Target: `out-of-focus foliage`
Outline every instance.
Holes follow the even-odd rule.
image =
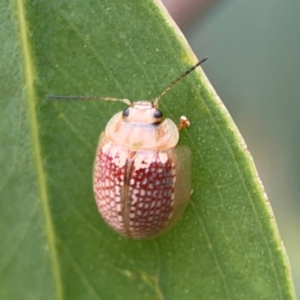
[[[186,33],[191,46],[198,56],[209,55],[210,60],[205,69],[208,76],[230,112],[242,133],[252,154],[272,205],[282,238],[290,259],[295,284],[300,298],[300,257],[299,253],[300,245],[300,204],[299,200],[300,190],[299,180],[300,176],[300,119],[299,115],[300,107],[300,92],[299,88],[300,68],[300,37],[299,33],[300,23],[300,1],[240,1],[234,0],[215,7],[206,17],[202,18],[197,25],[193,25]]]

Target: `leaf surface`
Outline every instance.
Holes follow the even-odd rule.
[[[121,103],[86,101],[71,102],[49,101],[45,99],[45,94],[110,96],[135,100],[155,98],[171,81],[197,61],[178,30],[158,3],[150,1],[28,1],[17,1],[0,3],[3,14],[1,36],[4,45],[1,49],[1,105],[0,132],[1,136],[0,165],[1,220],[0,235],[3,244],[0,250],[0,299],[259,299],[294,299],[287,261],[270,207],[248,151],[233,122],[202,72],[198,70],[177,84],[161,101],[160,108],[166,116],[177,122],[182,114],[191,120],[191,127],[181,133],[180,143],[189,146],[192,152],[192,178],[193,194],[184,216],[174,228],[164,235],[152,240],[136,241],[117,236],[98,215],[92,192],[92,167],[98,138],[111,116],[125,107]]]

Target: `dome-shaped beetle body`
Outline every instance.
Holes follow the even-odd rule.
[[[108,123],[105,130],[100,136],[94,166],[94,189],[95,199],[99,210],[105,221],[116,231],[123,235],[138,239],[153,237],[162,233],[176,223],[182,214],[188,202],[191,191],[191,155],[189,149],[184,146],[177,146],[180,129],[189,126],[188,118],[182,117],[177,127],[171,119],[163,119],[162,113],[158,108],[158,103],[162,96],[178,82],[206,60],[206,57],[199,62],[176,79],[152,102],[140,101],[131,104],[130,100],[107,97],[79,96],[62,96],[48,95],[48,99],[75,100],[90,100],[121,101],[129,106],[125,110],[114,115]]]
[[[123,235],[137,239],[146,238],[158,235],[171,226],[179,219],[183,212],[189,199],[191,190],[191,167],[190,152],[188,148],[184,146],[176,147],[179,139],[178,128],[171,119],[162,119],[162,114],[152,103],[145,101],[140,101],[134,103],[125,110],[114,115],[107,125],[100,138],[94,166],[94,190],[96,202],[99,210],[105,221],[116,231]],[[187,119],[183,117],[180,124],[184,127],[189,125]]]

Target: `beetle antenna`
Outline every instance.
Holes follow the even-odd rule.
[[[155,106],[157,106],[158,103],[161,98],[175,85],[180,81],[194,70],[208,59],[208,57],[206,57],[204,58],[192,67],[182,74],[176,79],[166,88],[163,91],[159,96],[154,99],[153,104]]]
[[[122,102],[128,105],[129,107],[131,104],[131,102],[127,99],[116,98],[108,97],[89,96],[69,96],[51,95],[47,95],[46,97],[47,99],[64,100],[96,100],[111,101],[115,101]]]

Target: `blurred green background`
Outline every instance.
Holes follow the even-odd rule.
[[[194,51],[199,58],[209,55],[210,59],[203,67],[208,77],[232,116],[243,136],[253,157],[274,211],[281,236],[289,257],[297,292],[300,296],[300,204],[299,200],[300,188],[299,180],[300,176],[300,136],[299,132],[300,116],[300,1],[276,1],[272,0],[256,1],[239,1],[235,0],[217,4],[205,13],[202,12],[193,24],[182,24],[184,33]]]

